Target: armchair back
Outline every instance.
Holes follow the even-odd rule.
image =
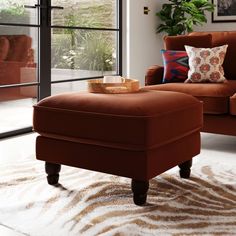
[[[212,47],[212,35],[206,33],[202,35],[196,35],[198,36],[192,35],[188,35],[170,36],[165,36],[164,39],[164,43],[165,49],[170,50],[181,50],[181,51],[185,50],[185,47],[183,46],[187,45],[195,47]]]
[[[31,52],[32,38],[26,35],[1,35],[1,36],[5,37],[9,40],[10,48],[9,46],[9,51],[7,57],[5,61],[25,62],[29,61],[28,60],[29,55]]]

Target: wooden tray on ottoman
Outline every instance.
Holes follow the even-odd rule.
[[[123,82],[119,83],[103,83],[103,79],[99,79],[91,80],[88,81],[88,91],[92,93],[106,93],[110,94],[129,93],[138,92],[139,90],[139,82],[138,80],[122,78]]]

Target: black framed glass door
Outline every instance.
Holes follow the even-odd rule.
[[[23,5],[35,5],[39,4],[38,0],[24,0],[20,1],[12,0],[1,0],[0,5],[0,138],[9,136],[13,134],[30,131],[32,124],[32,107],[37,101],[38,93],[39,43],[39,13],[37,8],[33,9],[26,9]]]
[[[32,105],[39,100],[52,94],[56,94],[71,91],[78,91],[86,89],[86,84],[85,80],[95,78],[103,77],[103,75],[117,75],[122,73],[121,53],[122,41],[121,14],[122,4],[122,0],[75,0],[71,1],[53,0],[1,0],[0,7],[0,112],[0,138],[6,137],[30,131],[32,130]]]

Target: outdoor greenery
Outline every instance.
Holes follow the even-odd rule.
[[[93,70],[110,71],[114,69],[114,56],[115,46],[113,45],[113,41],[110,36],[100,32],[78,32],[75,37],[75,41],[73,45],[71,42],[71,34],[53,34],[52,43],[52,67],[55,68],[79,69],[86,70]]]
[[[88,70],[110,71],[115,70],[115,47],[116,49],[115,38],[112,33],[102,32],[103,31],[80,30],[76,30],[72,28],[66,28],[62,30],[54,29],[52,39],[52,67],[57,68],[62,68]],[[69,7],[68,11],[64,11],[64,25],[71,27],[79,26],[88,27],[100,27],[104,28],[112,27],[111,23],[113,19],[113,15],[111,13],[112,7],[112,1],[106,1],[105,4],[98,3],[88,7],[87,5],[81,5],[76,11],[72,11]],[[60,20],[62,16],[54,15],[56,24],[61,24]]]
[[[91,70],[110,71],[115,70],[115,40],[115,36],[112,32],[83,30],[79,30],[72,28],[65,28],[68,27],[78,27],[76,26],[99,28],[109,28],[114,27],[113,23],[114,19],[114,0],[108,0],[80,1],[69,2],[71,1],[58,0],[54,0],[54,5],[61,5],[64,7],[64,11],[56,10],[52,11],[52,15],[53,25],[62,25],[66,27],[61,29],[56,28],[52,28],[52,68],[71,69]],[[30,22],[29,13],[33,11],[32,9],[25,9],[24,4],[29,5],[28,0],[0,0],[0,18],[3,22],[26,23]]]
[[[22,3],[19,2],[21,1],[16,2],[18,1],[5,0],[5,2],[2,2],[8,7],[2,8],[0,10],[0,21],[8,22],[12,22],[13,18],[15,22],[20,23],[26,23],[25,21],[29,16]]]
[[[162,22],[157,29],[157,33],[163,32],[171,36],[185,34],[193,31],[193,25],[202,25],[208,21],[205,14],[207,12],[212,12],[214,9],[214,5],[207,0],[168,0],[171,3],[163,4],[162,9],[156,14]]]
[[[109,71],[114,70],[113,65],[114,67],[114,59],[115,49],[115,45],[113,45],[113,41],[114,41],[111,36],[107,33],[103,33],[99,32],[93,33],[90,32],[85,35],[83,39],[83,42],[81,46],[81,54],[79,54],[77,60],[80,62],[80,66],[87,69],[92,70]]]

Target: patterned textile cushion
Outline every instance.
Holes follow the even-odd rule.
[[[211,48],[196,48],[189,46],[185,46],[186,51],[189,57],[189,65],[190,69],[188,73],[188,79],[184,82],[215,82],[220,83],[225,81],[226,80],[224,76],[224,70],[222,66],[226,53],[228,45],[224,45],[222,46]]]
[[[188,56],[186,52],[184,51],[165,50],[161,50],[162,55],[163,59],[164,69],[163,83],[176,82],[183,82],[187,79],[188,75],[189,66],[188,65]]]
[[[8,54],[10,43],[9,45],[9,40],[5,37],[0,37],[0,61],[4,61],[6,58]]]

